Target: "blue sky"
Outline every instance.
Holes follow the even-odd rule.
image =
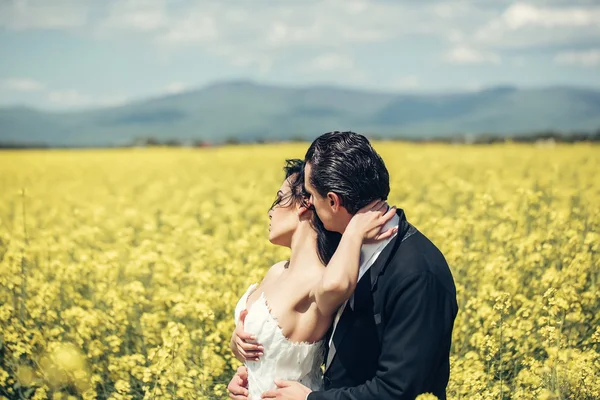
[[[219,81],[247,79],[257,82],[295,86],[329,84],[387,91],[410,92],[473,90],[496,85],[540,86],[567,85],[600,88],[600,2],[587,0],[510,2],[501,0],[441,1],[277,0],[0,0],[0,106],[23,105],[52,110],[65,110],[116,105],[146,98],[198,88]]]

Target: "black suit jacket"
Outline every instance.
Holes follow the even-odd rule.
[[[369,271],[359,282],[354,294],[354,310],[347,305],[339,321],[333,339],[336,351],[324,377],[325,390],[311,393],[307,400],[377,399],[412,400],[421,393],[429,392],[444,400],[450,372],[449,357],[453,325],[458,309],[455,286],[450,270],[444,257],[434,244],[407,221],[403,210],[398,209],[400,219],[398,235],[387,245]]]

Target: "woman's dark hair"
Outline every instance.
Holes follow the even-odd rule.
[[[300,204],[308,206],[308,201],[309,195],[306,191],[304,185],[304,170],[305,162],[299,159],[288,159],[284,167],[285,179],[289,180],[291,191],[290,197],[282,199],[278,197],[274,202],[271,207],[272,208],[278,205],[285,207]],[[309,206],[313,213],[311,224],[317,235],[317,249],[319,258],[324,265],[328,264],[336,250],[341,239],[341,234],[326,230],[322,222],[315,211],[313,206]]]
[[[375,200],[380,199],[387,200],[390,191],[389,174],[382,159],[373,148],[365,136],[350,131],[344,132],[335,131],[323,134],[313,141],[305,156],[305,162],[311,164],[311,171],[310,182],[321,196],[326,196],[328,192],[334,192],[339,196],[342,204],[350,214],[354,214],[363,207]]]

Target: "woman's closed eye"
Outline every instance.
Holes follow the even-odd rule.
[[[284,193],[280,191],[277,194],[277,196],[271,207],[271,209],[272,209],[277,206],[282,205],[282,202],[286,201],[286,203],[288,199],[291,198],[291,193],[286,194],[282,194]]]

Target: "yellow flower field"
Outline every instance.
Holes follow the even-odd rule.
[[[250,283],[258,281],[270,265],[287,257],[289,250],[275,247],[267,241],[267,211],[281,182],[284,158],[303,157],[307,144],[192,149],[134,149],[59,151],[0,151],[0,398],[33,399],[209,399],[226,397],[226,384],[238,364],[228,349],[235,303]],[[460,308],[454,331],[451,380],[448,390],[450,399],[599,399],[600,391],[600,147],[586,144],[540,147],[510,144],[489,146],[420,145],[376,142],[393,179],[390,202],[406,210],[408,219],[436,243],[448,259],[456,281]]]

